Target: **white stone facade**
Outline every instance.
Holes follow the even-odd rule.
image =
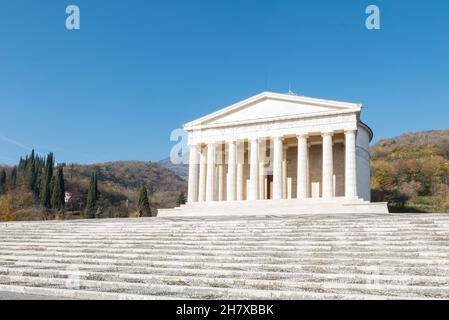
[[[187,132],[190,151],[188,204],[219,202],[295,199],[302,200],[309,198],[333,199],[337,198],[370,200],[370,165],[369,144],[372,137],[372,130],[360,120],[362,105],[358,104],[317,99],[287,94],[264,92],[255,96],[184,125]]]

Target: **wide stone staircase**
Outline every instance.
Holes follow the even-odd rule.
[[[449,298],[449,215],[402,214],[378,215],[355,214],[351,215],[291,215],[124,219],[1,223],[0,228],[0,291],[35,294],[78,299],[357,299]]]

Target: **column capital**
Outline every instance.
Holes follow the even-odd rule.
[[[282,135],[275,135],[270,137],[272,138],[270,139],[276,140],[274,139],[282,141],[284,140],[284,136]]]
[[[298,139],[302,138],[306,138],[305,139],[309,138],[309,134],[307,133],[298,133],[300,134],[296,134],[296,136]]]
[[[258,142],[259,140],[260,139],[255,137],[251,137],[249,139],[248,137],[248,141],[251,143],[252,142]]]
[[[207,141],[205,144],[208,146],[216,146],[218,143],[218,141]]]
[[[326,131],[321,133],[322,137],[329,136],[331,136],[331,138],[334,134],[334,132],[332,131]]]
[[[354,135],[357,131],[357,129],[346,129],[348,130],[344,130],[344,134],[347,135],[345,134],[350,134],[354,133]]]
[[[228,139],[223,142],[226,144],[235,144],[239,141],[236,139]]]

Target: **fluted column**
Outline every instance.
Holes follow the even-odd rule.
[[[216,148],[214,143],[209,143],[207,149],[207,174],[206,195],[206,202],[210,202],[214,201],[215,181],[215,154]]]
[[[297,168],[297,199],[303,199],[307,198],[307,191],[308,163],[308,152],[307,135],[298,135],[298,145]]]
[[[192,145],[191,147],[190,145],[189,163],[189,167],[188,190],[188,203],[192,203],[197,201],[198,171],[198,156],[197,147],[196,145]]]
[[[263,162],[259,162],[259,200],[264,200],[265,198],[265,163]]]
[[[332,138],[333,134],[330,132],[326,132],[322,134],[323,139],[322,164],[323,165],[322,172],[322,194],[323,198],[329,198],[333,197],[333,143]]]
[[[349,131],[345,131],[345,196],[349,198],[353,198],[357,197],[357,188],[356,165],[356,130],[351,130]]]
[[[282,161],[283,145],[283,141],[281,137],[274,137],[273,140],[273,196],[273,200],[277,200],[282,199]]]
[[[244,192],[244,168],[245,150],[245,145],[243,141],[238,141],[237,144],[237,164],[236,193],[236,197],[238,201],[239,201],[243,200]]]
[[[236,199],[236,174],[237,166],[236,159],[237,161],[236,154],[236,142],[231,140],[228,144],[228,164],[227,187],[227,201],[235,201]]]
[[[288,146],[284,145],[283,147],[282,162],[282,197],[283,199],[287,199],[288,187],[287,166],[287,156]]]
[[[259,170],[259,152],[258,141],[257,139],[254,139],[250,140],[250,180],[249,195],[249,199],[247,200],[258,200],[258,196]]]
[[[225,165],[225,159],[224,144],[220,144],[219,143],[218,148],[219,149],[217,153],[218,159],[218,201],[224,201],[226,196],[225,191],[226,186],[225,183],[226,178]]]
[[[204,149],[200,149],[200,155],[199,176],[198,201],[200,202],[204,202],[206,198],[206,173],[207,157],[206,152]]]

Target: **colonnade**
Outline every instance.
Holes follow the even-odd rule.
[[[190,145],[188,195],[188,203],[201,202],[244,200],[244,162],[241,155],[243,140],[234,140],[223,142],[210,142],[206,144]],[[272,142],[273,164],[272,162],[273,180],[271,199],[276,200],[287,199],[286,185],[287,181],[286,175],[287,159],[283,136],[275,136],[269,138]],[[249,164],[249,184],[246,199],[251,201],[265,199],[263,194],[265,180],[261,178],[262,165],[259,158],[260,154],[259,150],[262,139],[250,138],[248,142],[249,154],[248,160]],[[345,196],[349,198],[357,198],[356,147],[356,130],[344,131],[345,137]],[[330,198],[334,196],[333,167],[333,132],[322,132],[322,198]],[[310,196],[308,190],[309,179],[308,146],[309,134],[297,134],[298,153],[297,160],[297,199],[304,199]],[[226,144],[227,153],[223,152],[223,144]],[[217,164],[217,154],[220,158]],[[216,172],[218,165],[218,175]]]

